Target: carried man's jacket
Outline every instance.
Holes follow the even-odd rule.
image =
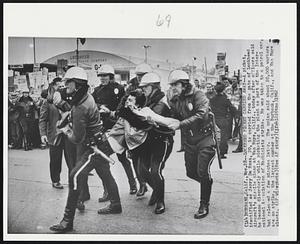
[[[152,94],[147,100],[146,106],[150,108],[155,113],[164,117],[171,117],[171,112],[170,107],[168,104],[167,98],[164,93],[160,90],[156,89]],[[172,136],[175,134],[173,130],[170,129],[166,126],[159,124],[157,126],[153,126],[151,135],[157,136],[161,136],[163,135],[168,136]]]

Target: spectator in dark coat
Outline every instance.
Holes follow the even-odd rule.
[[[221,135],[220,150],[221,158],[226,158],[225,154],[229,153],[228,152],[228,139],[229,137],[228,132],[229,122],[228,124],[228,119],[230,116],[230,114],[234,115],[237,111],[230,101],[224,93],[225,85],[221,83],[218,82],[215,87],[215,90],[217,94],[211,99],[210,100],[210,105],[213,113],[214,113],[217,126],[219,127],[221,131]]]
[[[69,156],[67,152],[66,148],[70,143],[65,135],[61,134],[57,137],[57,132],[56,125],[61,116],[58,108],[53,104],[53,100],[54,92],[58,90],[60,78],[55,78],[49,86],[47,99],[44,100],[41,106],[40,113],[39,123],[39,127],[41,138],[41,142],[49,144],[50,168],[50,175],[53,187],[57,189],[64,189],[60,182],[60,177],[62,162],[62,155],[64,151],[65,160],[67,164],[69,171],[70,172],[74,166],[73,166]]]
[[[28,88],[22,91],[23,95],[20,98],[17,106],[20,106],[20,122],[23,134],[24,146],[25,151],[30,150],[32,150],[33,142],[33,137],[32,133],[34,130],[34,123],[36,106],[35,105],[32,98],[29,96],[29,92]]]

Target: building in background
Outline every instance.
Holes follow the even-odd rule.
[[[9,65],[10,74],[9,83],[10,90],[16,89],[16,86],[24,86],[24,76],[27,80],[28,87],[34,87],[38,92],[43,86],[45,89],[55,76],[63,76],[68,67],[76,66],[77,62],[77,58],[76,51],[70,51],[52,57],[40,63],[34,64],[27,64]],[[110,53],[101,51],[89,50],[80,50],[78,54],[78,65],[86,70],[88,75],[89,83],[92,87],[98,86],[100,82],[97,76],[97,71],[101,65],[108,64],[112,65],[114,67],[116,74],[120,75],[122,84],[124,84],[135,76],[134,70],[138,64],[145,62],[145,59],[137,57]],[[161,76],[161,84],[162,90],[167,90],[169,86],[168,83],[168,78],[170,71],[177,69],[181,69],[187,72],[189,75],[193,84],[195,79],[199,80],[202,85],[209,83],[216,84],[226,73],[226,69],[228,72],[228,67],[226,67],[226,53],[217,53],[217,59],[216,66],[206,71],[194,65],[159,60],[147,59],[147,63]]]
[[[89,84],[94,87],[98,85],[100,81],[97,76],[97,72],[98,68],[105,64],[109,64],[114,67],[116,74],[120,74],[122,83],[127,82],[135,76],[134,72],[137,65],[144,62],[144,59],[131,56],[118,55],[116,54],[99,51],[89,50],[80,50],[78,57],[78,65],[86,70],[88,74]],[[34,85],[38,89],[40,86],[39,82],[44,82],[45,77],[40,78],[40,73],[45,66],[52,75],[54,71],[57,76],[63,76],[67,68],[71,67],[76,65],[77,61],[76,51],[71,51],[54,56],[37,65],[39,65],[39,71],[34,71],[37,68],[32,64],[9,65],[8,69],[12,71],[16,81],[19,77],[22,81],[25,75],[27,77],[29,86]],[[162,81],[161,83],[164,90],[168,89],[168,76],[171,70],[176,69],[180,66],[179,64],[171,63],[166,60],[165,62],[157,60],[148,59],[148,63],[161,77]],[[30,85],[29,77],[36,75],[38,76],[38,81],[31,82],[32,84]],[[10,79],[10,83],[12,83],[11,78]],[[48,78],[48,83],[50,82]]]

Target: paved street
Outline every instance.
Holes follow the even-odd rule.
[[[125,172],[121,164],[117,162],[111,169],[119,187],[123,209],[123,213],[119,215],[99,216],[96,211],[108,203],[98,203],[98,198],[102,193],[102,185],[96,173],[92,171],[94,175],[89,177],[91,199],[86,202],[86,209],[84,213],[77,211],[72,234],[82,233],[113,234],[242,234],[243,203],[242,188],[242,153],[234,154],[230,153],[227,159],[223,160],[223,169],[219,171],[217,160],[213,163],[211,169],[214,180],[210,209],[210,213],[206,218],[199,220],[194,219],[193,216],[199,205],[199,184],[185,176],[185,170],[183,154],[175,152],[179,149],[179,137],[177,133],[173,151],[167,162],[163,173],[166,181],[166,192],[165,196],[166,210],[165,214],[157,215],[153,213],[154,208],[147,205],[152,191],[147,192],[143,198],[137,199],[135,195],[129,195],[129,188]],[[36,149],[32,151],[14,150],[8,150],[8,233],[51,233],[49,226],[59,222],[62,218],[68,192],[67,177],[67,168],[64,161],[61,177],[61,181],[64,186],[63,190],[52,189],[49,173],[49,163],[48,150]],[[236,148],[237,142],[230,144],[230,152]]]

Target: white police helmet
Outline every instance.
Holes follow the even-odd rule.
[[[159,75],[158,74],[153,72],[148,72],[150,73],[145,74],[142,78],[140,83],[139,86],[140,87],[146,86],[150,84],[155,84],[160,83],[161,79]]]
[[[115,73],[115,72],[114,68],[110,65],[104,64],[106,65],[99,66],[101,67],[97,70],[97,74],[98,76],[100,75],[104,75],[109,74],[114,75]]]
[[[79,67],[71,67],[71,68],[67,70],[62,80],[65,81],[72,79],[87,81],[88,79],[86,71],[83,68]]]
[[[188,82],[189,81],[189,77],[187,73],[185,71],[179,70],[173,70],[169,75],[168,82],[169,84],[173,84],[177,82],[178,81],[184,81]]]
[[[150,65],[145,63],[144,63],[137,65],[135,70],[135,74],[143,74],[147,73],[152,72],[152,69]]]

